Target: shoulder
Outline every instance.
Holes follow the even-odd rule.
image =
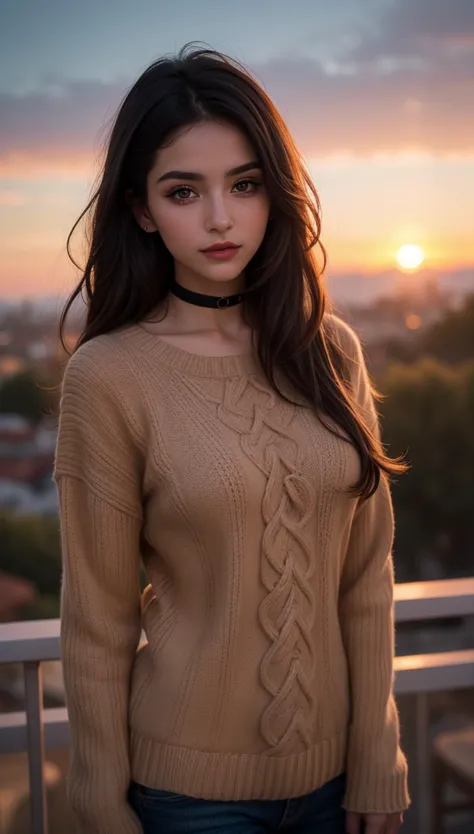
[[[326,332],[351,358],[357,357],[361,350],[361,344],[360,339],[354,328],[341,318],[335,314],[329,313],[324,316],[324,324]]]
[[[122,355],[122,350],[115,335],[103,335],[90,340],[78,348],[69,359],[63,377],[54,468],[55,481],[65,475],[83,480],[93,492],[110,504],[132,514],[139,514],[138,482],[144,459],[143,426],[130,371]],[[135,492],[131,496],[131,484]]]
[[[116,369],[121,353],[120,343],[116,334],[112,333],[98,336],[88,341],[84,344],[80,345],[71,356],[67,363],[66,369],[69,374],[76,372],[90,373],[107,376],[112,370],[112,374]]]
[[[115,391],[123,390],[132,375],[130,372],[119,336],[115,333],[98,336],[83,344],[74,352],[67,362],[63,378],[63,393],[73,394],[75,392],[88,399],[97,395],[103,396],[107,391],[112,397]]]
[[[63,424],[69,422],[91,424],[94,420],[96,425],[102,423],[119,434],[129,434],[139,446],[143,444],[143,433],[147,418],[146,403],[138,377],[134,354],[127,346],[127,340],[122,338],[123,333],[128,332],[128,328],[123,330],[97,336],[80,346],[72,355],[68,361],[63,375],[60,404],[60,414]]]
[[[364,365],[364,353],[360,338],[354,328],[337,315],[328,313],[324,317],[323,323],[325,335],[329,339],[330,345],[338,351],[340,357],[341,363],[345,366],[350,377],[356,374],[361,365]]]
[[[113,333],[98,336],[80,346],[68,360],[63,376],[59,412],[59,428],[63,443],[70,432],[76,436],[93,433],[103,446],[113,446],[119,443],[141,446],[144,421],[144,407],[135,375],[119,336]]]
[[[140,434],[137,427],[141,426],[143,419],[143,406],[139,388],[132,364],[118,334],[112,333],[98,336],[80,346],[69,359],[64,370],[61,389],[60,412],[62,423],[81,421],[88,424],[93,421],[113,425],[118,429],[122,424],[132,426],[134,434]]]
[[[367,366],[362,343],[356,331],[347,323],[335,315],[328,315],[325,319],[326,332],[329,336],[333,354],[335,348],[339,353],[339,358],[343,371],[343,376],[350,386],[350,392],[353,396],[364,422],[374,431],[378,434],[378,418],[374,401],[375,395],[379,400],[379,396],[372,382]]]

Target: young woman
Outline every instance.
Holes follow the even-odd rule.
[[[405,466],[384,456],[373,395],[360,344],[351,328],[329,312],[315,253],[320,233],[318,197],[279,113],[263,90],[243,67],[220,53],[187,46],[176,59],[161,58],[144,72],[123,100],[112,130],[99,186],[81,218],[93,208],[87,265],[62,317],[79,294],[87,295],[87,323],[64,376],[55,475],[59,490],[64,571],[62,589],[62,659],[72,738],[69,794],[81,834],[162,834],[289,832],[328,834],[396,834],[408,804],[406,760],[399,746],[399,724],[392,690],[393,630],[392,507],[387,477]],[[141,564],[150,584],[140,593]]]

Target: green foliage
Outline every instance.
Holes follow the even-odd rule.
[[[22,612],[22,620],[58,619],[60,615],[60,601],[59,594],[53,595],[46,594],[41,596],[30,605],[26,606]]]
[[[33,372],[28,370],[13,375],[5,380],[0,389],[0,412],[16,414],[35,424],[39,423],[46,413],[50,413],[51,407],[50,395],[36,378]]]
[[[61,559],[59,518],[51,518],[16,516],[6,511],[0,511],[0,572],[23,578],[33,583],[39,593],[37,599],[21,611],[22,620],[59,618],[60,606]],[[149,582],[143,567],[140,572],[140,585],[142,590]]]
[[[61,570],[59,519],[52,518],[16,516],[3,510],[0,514],[0,571],[24,578],[33,582],[41,595],[58,596],[60,588]]]
[[[474,359],[474,294],[467,297],[462,307],[458,310],[450,310],[446,312],[442,319],[423,332],[416,344],[416,348],[419,355],[430,356],[450,364],[460,363]]]
[[[420,578],[420,563],[424,556],[436,557],[450,575],[472,572],[472,543],[474,539],[474,517],[472,501],[474,493],[474,362],[456,367],[445,366],[426,358],[413,365],[392,365],[382,387],[386,398],[383,410],[384,441],[391,457],[404,454],[411,467],[408,473],[400,477],[393,487],[396,522],[396,555],[406,578]]]

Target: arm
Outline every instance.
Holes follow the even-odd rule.
[[[341,580],[340,597],[340,623],[349,665],[352,702],[352,718],[349,736],[347,766],[348,783],[344,806],[346,810],[362,813],[392,813],[406,809],[409,804],[407,785],[407,763],[399,745],[399,720],[393,693],[394,623],[393,604],[394,578],[392,556],[394,525],[392,502],[388,482],[382,472],[379,488],[368,501],[359,501],[353,522]],[[379,440],[380,429],[360,341],[353,335],[353,355],[356,361],[354,373],[354,391],[360,413]]]
[[[71,761],[68,782],[68,796],[78,824],[78,834],[139,834],[142,828],[127,802],[127,792],[130,780],[128,748],[128,707],[130,674],[140,634],[139,582],[141,509],[138,457],[124,419],[124,414],[110,388],[101,356],[94,355],[92,342],[70,360],[64,379],[55,467],[60,503],[63,574],[61,594],[61,654],[71,734]]]

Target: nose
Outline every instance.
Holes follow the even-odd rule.
[[[206,227],[208,232],[216,231],[221,233],[230,229],[233,225],[233,221],[230,215],[224,199],[221,195],[211,197],[209,203],[208,212],[206,220]]]

